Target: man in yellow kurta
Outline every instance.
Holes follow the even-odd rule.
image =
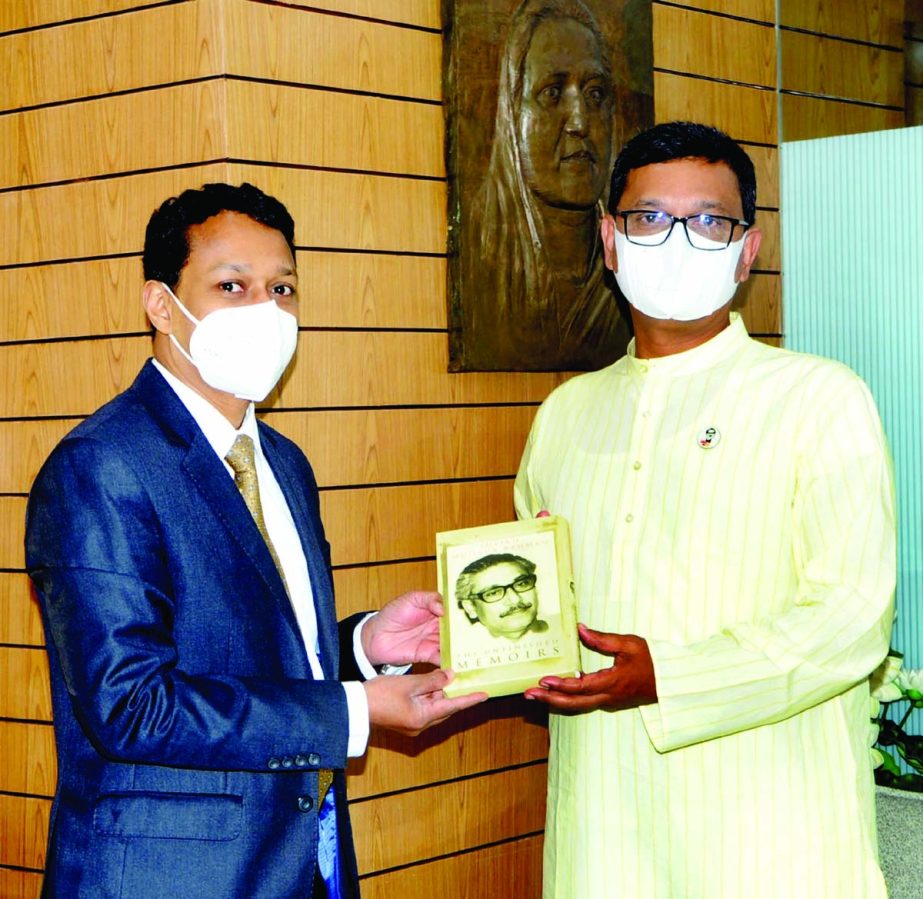
[[[833,899],[868,899],[887,895],[877,861],[870,747],[868,676],[888,650],[895,572],[893,489],[888,451],[872,399],[862,381],[837,362],[768,347],[752,340],[730,306],[737,283],[746,279],[762,238],[756,227],[754,167],[742,149],[719,131],[690,123],[667,123],[631,140],[616,162],[603,237],[607,260],[629,302],[636,335],[627,356],[605,369],[570,380],[551,395],[536,417],[516,483],[517,512],[524,518],[548,509],[571,523],[584,675],[577,679],[546,678],[526,695],[552,707],[544,899]]]

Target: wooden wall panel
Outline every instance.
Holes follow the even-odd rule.
[[[753,266],[758,270],[777,272],[781,270],[781,240],[780,213],[773,211],[763,210],[758,213],[757,224],[763,234],[761,246]]]
[[[507,403],[540,401],[565,378],[562,374],[486,373],[451,374],[447,372],[447,354],[445,333],[366,332],[301,332],[299,343],[299,358],[278,393],[270,396],[266,404],[301,407],[388,405],[438,405],[460,403]]]
[[[445,297],[446,259],[442,257],[366,254],[359,252],[298,251],[295,255],[301,279],[299,317],[301,326],[332,328],[381,328],[446,329]],[[142,272],[139,246],[137,256],[0,269],[0,342],[107,334],[116,335],[148,332],[149,327],[141,305]]]
[[[704,11],[733,16],[747,20],[763,22],[775,25],[776,0],[684,0],[683,5]]]
[[[21,570],[10,572],[0,572],[0,644],[11,644],[27,646],[43,646],[45,641],[37,603],[33,601],[29,579]]]
[[[373,409],[305,412],[268,412],[262,416],[265,421],[300,445],[310,458],[320,485],[325,486],[515,475],[536,407],[532,404],[519,406],[459,407],[432,408],[424,419],[416,409]],[[74,427],[80,419],[24,420],[0,421],[0,493],[27,493],[43,460],[62,437]]]
[[[369,255],[358,253],[318,252],[298,252],[297,262],[301,279],[300,320],[302,325],[320,327],[379,328],[416,328],[447,329],[445,257]]]
[[[904,0],[903,6],[904,8],[904,36],[907,38],[918,38],[923,37],[923,0]]]
[[[414,739],[375,729],[370,739],[370,751],[364,758],[352,760],[348,770],[350,798],[354,800],[432,783],[444,782],[475,775],[486,770],[496,770],[546,760],[548,747],[546,716],[540,708],[520,697],[487,700],[487,707],[465,711]]]
[[[654,80],[656,120],[662,122],[680,119],[698,121],[717,126],[739,141],[776,145],[777,128],[776,119],[776,96],[774,91],[696,79],[663,72],[656,72]]]
[[[905,42],[905,53],[904,57],[905,67],[905,78],[907,82],[919,86],[923,86],[923,40],[918,37],[908,36]],[[907,26],[916,26],[917,23],[909,22]],[[918,24],[923,27],[923,18]]]
[[[42,877],[41,872],[27,871],[0,867],[0,896],[7,897],[14,897],[14,899],[38,899],[40,894]]]
[[[781,278],[777,275],[765,274],[752,274],[748,281],[738,289],[734,302],[733,308],[740,313],[750,334],[782,334]]]
[[[328,411],[304,413],[266,413],[263,420],[298,443],[309,456],[320,485],[327,486],[505,476],[515,475],[536,408],[532,405],[519,406],[471,407],[452,406],[429,410],[424,418],[414,408]]]
[[[44,29],[0,37],[0,83],[5,86],[0,97],[3,109],[14,109],[213,76],[221,71],[222,46],[212,2],[195,1],[133,11],[129,14],[79,21],[61,27]]]
[[[785,32],[783,40],[782,67],[782,83],[787,90],[894,106],[902,106],[903,69],[904,61],[902,49],[890,49],[842,41],[811,34]]]
[[[321,85],[417,99],[441,100],[442,43],[440,34],[336,15],[324,15],[305,9],[269,5],[248,0],[208,0],[209,3],[221,3],[224,20],[228,71],[235,75],[260,77],[282,82]],[[262,37],[258,42],[251,37],[256,32]]]
[[[0,823],[3,827],[4,840],[0,840],[0,864],[41,870],[44,864],[44,853],[45,849],[43,834],[47,832],[51,804],[51,800],[0,794]]]
[[[141,104],[137,94],[104,97],[83,103],[47,107],[0,116],[0,144],[5,148],[0,160],[0,187],[40,184],[64,180],[93,177],[101,172],[133,171],[193,162],[207,162],[226,155],[223,135],[228,117],[226,94],[229,86],[226,82],[213,80],[166,88],[145,94]],[[138,139],[141,134],[157,134],[156,139]],[[72,139],[75,134],[81,134],[81,140]]]
[[[655,5],[653,9],[654,38],[658,48],[662,48],[657,55],[657,67],[668,70],[760,86],[774,89],[776,82],[776,47],[773,26],[739,21],[725,17],[709,15],[692,9]]]
[[[839,36],[872,43],[899,46],[901,42],[903,18],[903,0],[817,0],[813,3],[802,0],[779,0],[779,20],[781,25],[806,31]]]
[[[752,160],[756,171],[757,183],[757,204],[758,208],[778,209],[780,204],[779,189],[779,152],[775,147],[755,146],[748,146],[744,148]]]
[[[438,33],[284,6],[276,6],[242,0],[199,0],[73,23],[65,28],[52,28],[0,36],[0,83],[7,85],[3,98],[4,108],[14,108],[125,91],[226,74],[440,101],[441,97],[441,38]],[[40,66],[35,61],[54,59],[56,65]]]
[[[52,797],[54,790],[57,770],[54,743],[54,731],[50,725],[0,720],[0,755],[4,760],[4,788],[9,791],[39,796]]]
[[[484,848],[477,852],[465,853],[397,870],[364,880],[362,884],[363,899],[393,899],[397,897],[442,897],[454,899],[483,899],[488,896],[521,899],[541,899],[541,884],[535,873],[541,870],[542,858],[542,838],[538,835]]]
[[[488,373],[448,374],[445,333],[302,331],[299,336],[299,352],[281,387],[266,400],[265,407],[331,407],[384,405],[444,405],[448,404],[540,402],[565,377],[560,374]],[[86,415],[130,383],[150,353],[150,339],[145,335],[100,341],[91,340],[0,346],[0,364],[12,374],[10,389],[0,399],[0,418],[44,414],[69,417]],[[71,377],[73,371],[85,373],[79,381]]]
[[[353,565],[367,561],[383,561],[415,558],[435,554],[435,532],[513,520],[512,478],[502,480],[329,491],[321,493],[321,510],[334,565]]]
[[[0,265],[57,260],[140,251],[144,225],[160,202],[188,187],[215,180],[250,181],[275,196],[283,197],[297,224],[296,241],[299,246],[444,254],[446,238],[446,190],[443,182],[326,171],[279,169],[255,165],[230,164],[152,173],[0,194],[0,219],[20,222],[21,229],[0,233]],[[83,228],[74,230],[68,218],[60,215],[60,208],[83,209],[88,218]]]
[[[0,418],[51,415],[79,416],[88,414],[117,391],[127,388],[150,353],[150,338],[140,336],[102,341],[87,340],[59,343],[14,344],[0,347],[0,367],[11,374],[12,382],[0,398]]]
[[[354,566],[341,566],[333,571],[339,613],[343,616],[380,607],[388,600],[410,589],[436,590],[434,547],[422,559]],[[41,646],[45,642],[38,605],[34,599],[28,577],[22,571],[0,572],[0,642],[25,646]],[[17,517],[14,522],[17,529],[11,538],[13,544],[22,536],[21,524]]]
[[[905,124],[911,126],[923,124],[923,88],[919,88],[914,86],[910,86],[906,88],[905,97]]]
[[[0,421],[0,493],[27,493],[37,472],[50,451],[65,434],[77,423],[77,419],[51,420],[24,419],[12,421]]]
[[[26,501],[25,497],[0,495],[0,569],[15,569],[22,570],[24,566],[24,555],[23,542]]]
[[[792,141],[901,127],[904,123],[904,109],[889,109],[881,107],[864,106],[836,101],[786,94],[782,99],[782,111],[785,139]]]
[[[404,23],[440,31],[442,26],[439,0],[288,0],[288,5],[299,7],[308,7],[384,20],[390,23]]]
[[[383,870],[495,842],[511,834],[524,835],[541,830],[544,825],[544,803],[546,769],[543,763],[497,773],[438,785],[423,791],[410,791],[351,803],[350,809],[360,873]],[[426,820],[426,827],[420,827],[421,820]],[[396,831],[401,839],[391,838]]]
[[[904,91],[905,125],[912,126],[923,124],[923,0],[906,0],[904,12]]]
[[[363,563],[417,558],[434,554],[436,531],[513,520],[512,477],[495,480],[468,481],[402,486],[389,486],[321,491],[320,501],[327,537],[332,545],[333,565],[354,565]],[[23,552],[25,497],[0,495],[0,568],[23,569]]]
[[[868,3],[857,0],[828,0],[822,3],[806,4],[783,0],[780,9],[782,132],[785,140],[798,140],[898,127],[904,123],[903,4],[902,0],[878,0]]]
[[[139,257],[122,258],[0,269],[0,342],[146,332],[149,328],[141,304],[141,265]]]
[[[226,123],[229,156],[241,159],[271,159],[282,163],[445,178],[443,148],[444,125],[441,106],[435,104],[411,103],[379,97],[301,89],[284,86],[232,81],[227,84],[229,117]],[[256,110],[263,110],[264,125],[256,130],[252,125],[252,117]]]
[[[0,669],[5,673],[0,682],[0,717],[32,721],[51,721],[52,716],[49,680],[48,657],[44,649],[0,646]]]
[[[0,34],[14,30],[39,28],[44,25],[64,22],[75,19],[124,11],[149,4],[150,0],[11,0],[0,4]]]

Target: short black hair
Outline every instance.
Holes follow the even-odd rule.
[[[740,191],[744,220],[753,225],[756,211],[756,178],[752,161],[739,144],[723,132],[711,126],[685,121],[676,121],[657,125],[639,134],[626,143],[616,159],[612,173],[608,203],[610,214],[616,212],[631,171],[652,164],[690,158],[703,159],[710,163],[722,162],[729,166],[736,176]]]
[[[224,183],[207,183],[200,189],[188,189],[176,197],[169,198],[152,214],[146,229],[142,261],[145,280],[158,280],[172,288],[176,286],[182,269],[188,261],[189,251],[188,231],[191,226],[201,224],[210,218],[226,211],[241,213],[257,222],[280,232],[285,239],[294,258],[294,222],[286,207],[278,200],[248,182],[237,186]]]

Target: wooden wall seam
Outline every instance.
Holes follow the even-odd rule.
[[[817,30],[789,25],[779,24],[779,32],[802,35],[836,41],[846,44],[851,44],[859,46],[888,51],[903,52],[903,48],[898,45],[878,42],[832,32]]]
[[[409,870],[436,862],[440,862],[499,847],[534,837],[543,836],[544,830],[536,830],[470,847],[429,857],[360,874],[359,881],[362,883],[372,877],[379,877]]]

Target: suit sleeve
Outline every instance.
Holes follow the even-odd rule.
[[[337,682],[286,677],[281,660],[282,646],[257,647],[268,663],[236,666],[243,673],[231,674],[235,666],[187,666],[174,632],[178,593],[194,594],[195,580],[180,585],[175,579],[193,575],[170,568],[165,538],[146,484],[119,449],[91,439],[71,438],[60,444],[38,476],[28,504],[26,536],[27,567],[43,602],[48,633],[73,710],[87,736],[102,755],[118,761],[221,770],[266,771],[280,769],[279,759],[297,754],[310,759],[310,767],[341,768],[346,765],[347,711],[343,687]],[[204,616],[196,641],[209,641],[208,616]],[[232,656],[231,648],[209,646],[213,652]]]
[[[365,681],[367,678],[358,665],[353,648],[354,634],[357,627],[366,617],[368,613],[360,612],[340,621],[338,625],[340,650],[339,669],[339,677],[341,681]]]

